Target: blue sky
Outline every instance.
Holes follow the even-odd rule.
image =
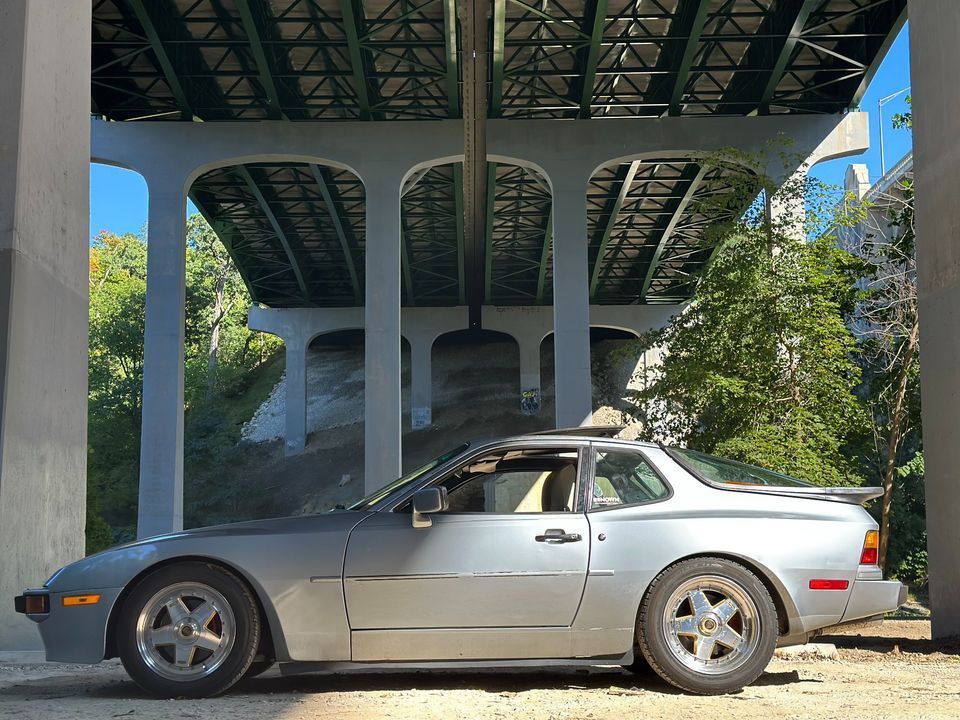
[[[103,165],[91,164],[91,184],[90,237],[104,229],[120,234],[139,231],[147,219],[147,191],[145,182],[137,173]],[[889,51],[861,103],[861,110],[871,113],[871,148],[862,156],[826,162],[813,168],[810,175],[832,185],[842,185],[847,165],[851,163],[867,163],[872,182],[880,177],[880,161],[877,104],[878,100],[909,86],[909,40],[906,26]],[[904,111],[908,108],[904,94],[884,105],[883,111],[885,156],[888,170],[913,146],[909,130],[892,130],[891,119],[895,113]],[[188,212],[195,212],[195,208],[189,203]]]

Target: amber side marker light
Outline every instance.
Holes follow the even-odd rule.
[[[866,533],[860,560],[860,565],[876,565],[878,561],[879,534],[877,530],[871,530]]]
[[[97,604],[101,598],[101,594],[90,594],[86,595],[63,596],[62,600],[63,606],[76,606]]]
[[[814,579],[809,581],[809,588],[812,590],[846,590],[849,586],[849,581],[845,580],[831,579]]]

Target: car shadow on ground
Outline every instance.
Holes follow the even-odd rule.
[[[960,637],[934,640],[902,637],[880,637],[865,635],[826,635],[816,638],[815,642],[832,643],[839,649],[846,650],[858,650],[879,653],[913,653],[927,655],[939,654],[950,655],[960,655]]]
[[[504,669],[500,670],[426,671],[389,672],[379,671],[362,671],[343,673],[311,673],[284,677],[275,669],[259,677],[241,681],[224,695],[224,699],[273,695],[277,698],[307,694],[462,690],[475,690],[506,696],[537,690],[603,691],[613,695],[639,695],[643,694],[680,695],[685,694],[654,674],[635,674],[613,669],[562,669],[552,671]],[[81,680],[72,674],[27,680],[4,688],[3,694],[7,700],[53,700],[67,697],[76,699],[149,701],[153,699],[125,675],[112,673],[101,677],[88,677]],[[766,672],[752,685],[765,686],[786,686],[821,681],[802,677],[794,671]]]

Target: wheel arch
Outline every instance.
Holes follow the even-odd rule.
[[[146,577],[161,568],[187,562],[199,562],[217,566],[231,573],[250,590],[257,604],[257,609],[265,623],[266,633],[261,642],[261,647],[271,651],[270,655],[278,660],[288,658],[288,652],[279,619],[273,606],[262,587],[243,569],[222,559],[201,555],[186,555],[166,558],[148,566],[128,581],[114,603],[108,618],[106,629],[104,660],[119,656],[116,634],[116,627],[124,603],[135,587]]]
[[[724,559],[741,565],[758,577],[770,594],[777,612],[778,630],[781,636],[789,635],[796,618],[800,617],[799,612],[789,593],[786,588],[777,578],[775,573],[762,564],[751,558],[734,553],[726,552],[700,552],[678,558],[662,568],[654,575],[654,579],[658,577],[671,566],[690,560],[699,559]],[[642,594],[637,610],[638,616],[644,599],[650,591],[653,581],[651,581]]]

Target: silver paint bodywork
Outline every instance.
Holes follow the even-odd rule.
[[[876,568],[858,565],[864,537],[877,524],[860,505],[778,493],[723,489],[703,483],[656,445],[594,438],[522,436],[471,448],[366,510],[238,523],[151,538],[94,555],[62,568],[43,587],[51,593],[50,614],[30,617],[38,623],[49,661],[96,663],[116,653],[111,627],[126,590],[156,566],[186,558],[205,559],[230,568],[250,584],[261,604],[279,662],[417,662],[630,657],[633,648],[637,609],[650,582],[669,565],[691,556],[725,556],[749,566],[769,585],[781,616],[781,644],[801,642],[817,629],[893,611],[906,597],[901,583],[884,581]],[[433,484],[472,460],[497,450],[535,447],[573,449],[579,453],[578,501],[574,512],[524,513],[441,513],[432,515],[432,528],[413,528],[409,512],[396,512],[416,490]],[[625,449],[641,453],[672,489],[661,502],[585,510],[597,449]],[[62,607],[60,597],[77,591],[103,594],[97,605]],[[551,528],[582,535],[582,541],[556,544],[533,540]],[[808,582],[818,577],[850,581],[848,590],[810,591]]]

